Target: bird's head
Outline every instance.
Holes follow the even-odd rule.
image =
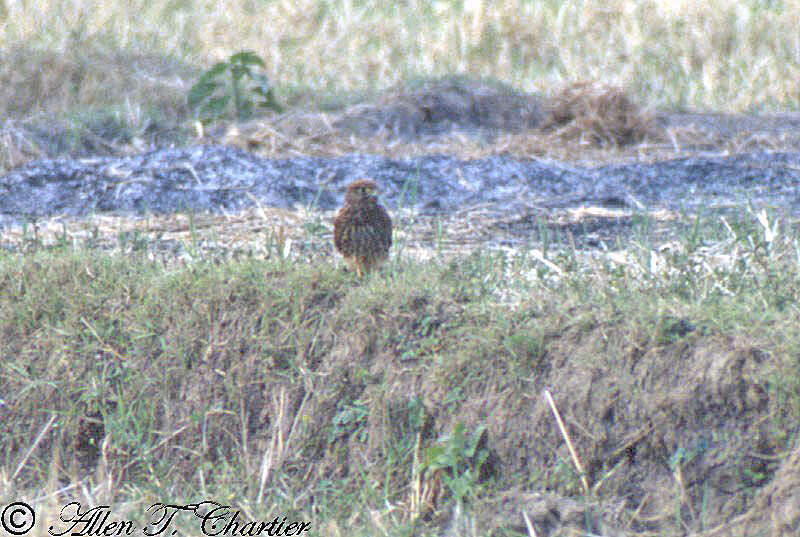
[[[378,187],[373,181],[366,179],[361,179],[351,183],[347,188],[345,196],[345,201],[350,204],[361,203],[366,201],[377,202],[377,193]]]

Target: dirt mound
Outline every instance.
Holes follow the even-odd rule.
[[[587,82],[568,86],[549,98],[522,93],[500,84],[491,84],[463,78],[447,78],[423,82],[412,88],[402,87],[388,90],[375,102],[369,101],[329,114],[293,112],[267,120],[256,120],[243,126],[233,125],[225,137],[226,142],[253,149],[264,147],[269,155],[281,147],[305,153],[365,150],[384,153],[390,147],[393,153],[414,153],[438,151],[449,153],[458,152],[457,147],[471,146],[470,140],[477,142],[469,151],[478,151],[487,144],[508,145],[508,138],[500,142],[499,137],[516,134],[536,138],[535,145],[548,147],[568,140],[600,147],[620,147],[638,143],[657,134],[653,115],[643,110],[621,88]]]
[[[457,444],[461,471],[476,464],[475,453],[485,448],[480,482],[493,481],[503,495],[469,505],[477,527],[491,531],[508,530],[525,531],[527,515],[540,536],[566,535],[578,530],[601,535],[653,534],[677,527],[694,534],[738,520],[751,531],[770,527],[796,527],[798,512],[790,502],[798,495],[797,454],[783,459],[786,439],[792,435],[773,412],[782,394],[771,393],[771,379],[793,368],[757,342],[726,337],[684,318],[658,318],[652,334],[626,332],[611,318],[570,320],[569,313],[555,305],[520,310],[514,325],[497,334],[498,341],[473,341],[451,328],[465,322],[480,322],[480,313],[472,312],[454,296],[433,296],[424,290],[404,289],[405,295],[386,301],[376,289],[349,291],[368,300],[365,311],[351,309],[357,302],[329,292],[323,282],[312,284],[296,305],[302,324],[323,327],[303,356],[303,365],[326,381],[313,387],[268,380],[246,397],[256,439],[265,432],[254,424],[279,418],[282,431],[293,428],[292,443],[304,449],[293,456],[297,471],[313,478],[344,479],[374,466],[370,462],[386,456],[387,450],[416,436],[419,455]],[[456,476],[450,467],[428,466],[409,488],[404,476],[367,475],[368,480],[393,482],[407,497],[396,500],[435,525],[460,525],[446,509],[455,489],[445,483]],[[550,407],[540,395],[551,389],[576,451],[585,468],[588,491],[584,489]],[[226,370],[229,375],[248,375],[248,367],[260,367],[256,357],[235,365],[210,361],[204,366]],[[270,371],[287,367],[299,358],[289,355],[270,364]],[[461,427],[476,443],[452,440]],[[194,392],[190,399],[202,405],[208,396]],[[307,416],[313,422],[297,428],[299,415]],[[280,393],[280,405],[264,396]],[[769,517],[758,509],[772,504]],[[446,368],[430,361],[446,359]]]
[[[279,158],[302,156],[332,157],[355,153],[402,157],[446,154],[463,158],[476,158],[504,154],[526,157],[545,157],[585,164],[625,160],[660,159],[691,156],[709,152],[723,153],[763,150],[782,151],[800,150],[800,117],[797,113],[753,116],[647,110],[623,88],[595,82],[582,82],[554,91],[550,97],[519,92],[503,84],[453,77],[402,85],[343,108],[316,109],[320,96],[286,112],[239,123],[210,125],[207,129],[196,129],[174,118],[131,124],[114,112],[90,115],[72,124],[54,121],[52,117],[7,121],[0,126],[1,169],[9,169],[39,157],[120,156],[171,145],[185,145],[194,134],[196,143],[234,145],[266,157]],[[160,67],[147,58],[135,58],[147,70],[154,70],[153,79],[165,83]],[[178,88],[170,88],[171,100]],[[54,67],[55,77],[62,71]],[[73,65],[63,69],[80,69]]]
[[[423,82],[417,89],[390,90],[377,104],[362,104],[348,110],[333,122],[334,126],[346,132],[354,133],[361,137],[382,136],[387,138],[416,139],[421,136],[445,134],[455,130],[478,134],[488,134],[498,131],[517,131],[535,128],[541,125],[545,118],[541,99],[514,91],[509,87],[456,78]]]
[[[519,484],[519,475],[537,475],[531,485],[576,496],[583,492],[552,411],[540,395],[550,386],[586,471],[591,494],[600,501],[594,506],[554,496],[547,501],[523,492],[503,509],[495,504],[478,514],[478,528],[525,530],[523,510],[534,519],[539,535],[563,535],[566,528],[605,535],[658,532],[680,520],[680,524],[697,532],[730,521],[742,513],[745,486],[766,506],[775,500],[777,524],[796,528],[798,513],[789,502],[798,494],[795,456],[779,463],[786,435],[769,416],[775,401],[769,395],[769,378],[789,364],[776,364],[773,355],[742,341],[727,340],[685,320],[663,319],[652,341],[624,341],[630,336],[605,323],[544,334],[546,351],[522,353],[521,360],[530,377],[518,386],[501,386],[497,381],[508,378],[509,356],[479,358],[484,381],[467,384],[463,407],[454,413],[446,398],[473,370],[475,355],[451,366],[447,378],[409,375],[397,360],[397,349],[381,345],[368,329],[341,342],[320,366],[352,380],[364,366],[397,390],[378,396],[365,387],[342,381],[330,401],[346,397],[365,400],[368,423],[374,423],[364,446],[352,445],[338,464],[344,467],[365,465],[373,449],[386,441],[390,424],[408,419],[409,394],[418,394],[425,403],[424,412],[429,421],[428,445],[460,424],[486,424],[496,480],[501,483]],[[435,318],[434,327],[448,322],[458,308],[454,305],[427,305],[421,300],[417,318]],[[333,418],[334,407],[314,406],[322,423]],[[410,325],[393,327],[390,333],[411,334],[419,332],[409,317]],[[749,520],[750,527],[773,520],[762,517]],[[520,338],[528,334],[524,320],[517,329]],[[426,498],[436,507],[436,495]]]

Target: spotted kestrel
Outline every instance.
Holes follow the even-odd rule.
[[[352,182],[347,188],[344,205],[339,211],[334,221],[334,243],[337,250],[342,254],[347,265],[360,277],[376,268],[387,259],[392,242],[392,223],[389,215],[383,206],[379,204],[376,196],[377,186],[372,180],[363,179]]]

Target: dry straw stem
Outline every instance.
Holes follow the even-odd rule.
[[[436,483],[435,478],[424,475],[421,469],[422,464],[421,460],[422,438],[422,433],[418,432],[416,436],[412,465],[412,472],[409,498],[409,515],[411,520],[415,520],[434,506],[435,501],[436,489]]]
[[[281,386],[279,393],[272,393],[271,401],[272,407],[272,434],[269,447],[265,450],[260,467],[259,488],[256,503],[261,504],[271,474],[275,471],[280,470],[289,455],[293,439],[297,434],[305,413],[306,406],[313,392],[313,387],[306,382],[308,389],[293,419],[289,414],[290,401],[286,386]]]
[[[285,422],[288,404],[288,400],[285,386],[281,386],[279,394],[272,393],[273,423],[273,430],[272,439],[268,448],[265,452],[262,461],[259,488],[256,500],[256,504],[260,504],[262,500],[265,487],[270,475],[273,466],[279,467],[282,465],[286,452],[286,439]]]
[[[532,523],[525,509],[523,509],[522,512],[523,517],[530,537],[537,537],[537,534],[535,528]]]
[[[415,447],[414,447],[412,467],[412,478],[410,500],[410,511],[412,518],[418,517],[421,512],[421,508],[423,504],[422,485],[421,487],[422,476],[420,470],[420,452],[422,440],[421,430],[416,435]]]
[[[52,414],[50,418],[26,452],[9,481],[13,481],[17,476],[25,465],[30,457],[37,447],[47,434],[58,416],[56,414]]]
[[[545,389],[544,391],[544,395],[555,417],[562,435],[564,438],[579,475],[586,494],[590,494],[590,489],[584,468],[578,457],[562,419],[549,390]]]

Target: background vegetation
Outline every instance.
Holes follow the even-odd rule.
[[[310,92],[334,94],[382,89],[416,77],[461,73],[501,80],[523,90],[541,93],[577,80],[599,80],[624,86],[636,99],[650,105],[728,111],[756,111],[798,107],[800,68],[800,3],[796,0],[761,0],[696,2],[681,0],[618,0],[607,2],[510,0],[506,2],[413,0],[391,3],[368,0],[234,0],[222,3],[209,0],[144,1],[6,0],[0,5],[0,54],[0,111],[71,110],[76,106],[97,106],[138,107],[153,101],[162,108],[171,93],[183,99],[192,74],[241,50],[252,50],[265,60],[268,80],[287,94]],[[150,91],[155,83],[163,87],[155,97]]]

